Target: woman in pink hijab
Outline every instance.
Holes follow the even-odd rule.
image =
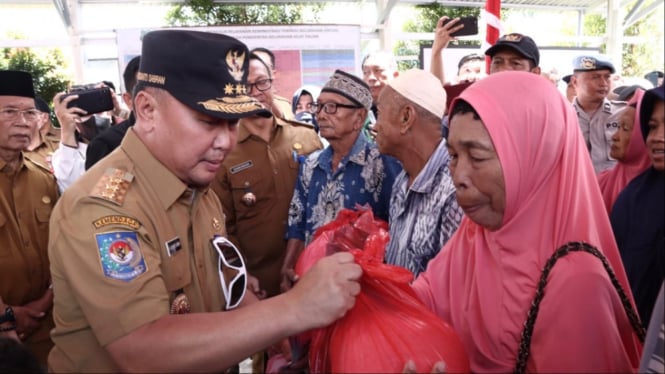
[[[598,249],[606,258],[624,292],[624,300],[633,317],[629,318],[621,299],[600,259],[592,254],[582,251],[564,253],[551,269],[530,338],[524,346],[531,348],[524,369],[529,372],[632,372],[639,366],[641,347],[633,326],[640,321],[635,315],[632,297],[590,159],[578,125],[576,113],[550,82],[537,75],[520,72],[502,72],[478,81],[464,91],[452,104],[448,147],[451,159],[450,165],[459,204],[466,214],[456,233],[413,284],[414,289],[426,304],[457,331],[468,354],[473,372],[508,372],[518,368],[518,354],[524,326],[546,263],[558,248],[570,242],[585,242]]]
[[[598,180],[607,212],[610,213],[617,197],[630,181],[648,168],[651,164],[641,131],[639,114],[641,101],[644,94],[643,90],[637,89],[628,104],[621,112],[619,119],[619,127],[612,138],[613,142],[609,155],[618,161],[614,167],[598,174]]]

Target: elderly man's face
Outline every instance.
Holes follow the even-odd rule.
[[[15,96],[0,96],[0,150],[14,152],[19,152],[25,149],[30,143],[32,135],[37,125],[39,112],[35,108],[35,99]]]
[[[396,77],[400,73],[390,66],[391,64],[387,57],[380,56],[372,56],[367,59],[362,67],[363,75],[363,80],[369,85],[373,101],[377,100],[381,91],[385,88],[386,84]]]
[[[318,98],[317,102],[318,106],[316,116],[319,127],[320,135],[329,141],[340,140],[350,137],[357,136],[362,126],[367,115],[367,110],[363,108],[353,108],[337,107],[336,113],[327,113],[322,107],[327,103],[333,103],[345,105],[356,106],[357,105],[341,95],[329,92],[322,92]]]
[[[398,115],[401,108],[398,108],[395,98],[396,93],[392,88],[388,87],[380,94],[377,103],[378,114],[376,123],[374,125],[373,130],[376,134],[375,138],[379,151],[384,154],[396,157],[395,151],[399,150],[400,133],[399,126],[400,122],[398,118]]]
[[[601,70],[580,72],[576,72],[571,79],[575,88],[576,94],[580,100],[587,101],[600,102],[606,97],[610,90],[611,86],[610,80],[612,75],[609,69],[605,69]]]

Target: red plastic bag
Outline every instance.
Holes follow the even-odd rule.
[[[323,256],[339,251],[350,251],[363,269],[360,294],[356,297],[356,304],[345,316],[326,328],[311,331],[303,336],[311,337],[309,352],[309,362],[311,373],[329,372],[342,373],[400,373],[408,360],[414,360],[418,372],[430,372],[435,362],[444,360],[447,372],[470,372],[469,363],[460,339],[450,326],[430,311],[419,299],[409,284],[413,273],[403,268],[383,263],[385,247],[389,239],[386,222],[374,219],[371,210],[356,210],[341,210],[336,220],[321,228],[316,234],[315,239],[303,252],[296,266],[296,273],[301,274]]]

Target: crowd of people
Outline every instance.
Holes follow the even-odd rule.
[[[436,27],[430,71],[415,69],[400,71],[393,55],[384,51],[371,52],[362,59],[362,76],[336,69],[322,86],[302,85],[289,100],[276,94],[275,55],[267,48],[248,49],[243,42],[227,35],[185,30],[157,30],[144,35],[141,54],[128,62],[123,75],[123,105],[110,86],[113,108],[104,113],[90,113],[76,106],[77,92],[55,94],[52,108],[36,94],[30,73],[0,70],[0,237],[5,244],[0,251],[0,368],[61,372],[233,371],[250,356],[254,372],[264,372],[275,355],[297,360],[288,338],[335,322],[354,306],[363,273],[350,253],[329,254],[304,274],[296,275],[296,262],[321,227],[332,222],[343,209],[372,209],[374,216],[387,222],[390,235],[383,260],[413,273],[412,288],[424,304],[458,333],[473,372],[663,372],[663,281],[665,277],[665,97],[661,74],[651,72],[642,84],[612,88],[613,63],[598,55],[580,55],[571,62],[565,94],[552,84],[556,71],[541,72],[539,48],[531,37],[517,33],[503,35],[483,54],[464,55],[452,80],[443,70],[444,51],[462,26],[443,16]],[[419,369],[405,356],[404,372],[440,372],[446,363]],[[60,127],[49,121],[53,112]]]

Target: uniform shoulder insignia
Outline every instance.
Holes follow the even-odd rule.
[[[612,109],[612,104],[609,102],[605,102],[603,106],[603,110],[608,113],[611,113]]]
[[[122,206],[130,185],[134,177],[131,173],[119,169],[109,168],[106,171],[94,187],[90,196],[92,197],[99,198],[109,201],[119,206]]]
[[[310,123],[298,121],[294,119],[282,119],[289,124],[296,126],[300,126],[309,128],[314,129],[314,126]]]

